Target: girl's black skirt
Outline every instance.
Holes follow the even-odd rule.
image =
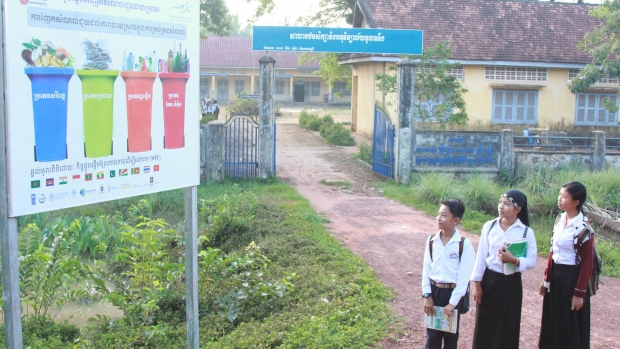
[[[516,273],[509,275],[495,272],[487,268],[485,271],[481,284],[483,293],[481,304],[477,305],[475,329],[474,330],[473,349],[519,349],[519,344],[520,326],[523,291],[521,277],[521,273]]]
[[[554,349],[558,348],[567,349],[590,349],[590,291],[588,287],[582,309],[578,311],[571,310],[571,303],[574,290],[576,286],[579,275],[580,267],[577,265],[566,265],[553,263],[552,270],[553,274],[550,286],[550,291],[545,294],[543,305],[543,311],[539,344],[539,348],[544,349]]]

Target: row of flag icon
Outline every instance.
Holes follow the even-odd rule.
[[[131,173],[132,175],[136,175],[141,173],[141,172],[146,174],[151,172],[151,165],[129,169],[109,170],[109,178],[114,178],[118,176],[121,177],[127,176]],[[68,176],[62,176],[58,178],[58,185],[66,185],[68,182]],[[72,176],[72,183],[78,183],[82,181],[82,174],[77,174]],[[41,180],[32,180],[31,183],[31,188],[41,188]],[[49,178],[45,180],[45,185],[48,187],[55,185],[55,178]],[[97,180],[105,179],[105,171],[101,171],[94,174]],[[87,173],[83,176],[85,181],[93,181],[93,173]],[[154,172],[160,172],[160,165],[153,165],[152,170]]]

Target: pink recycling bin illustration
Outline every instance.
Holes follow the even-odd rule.
[[[152,98],[153,84],[157,76],[157,72],[141,71],[122,71],[121,76],[125,82],[126,88],[127,118],[128,133],[127,144],[127,150],[130,152],[143,152],[151,150],[152,144],[151,139],[152,117]]]
[[[31,81],[34,122],[35,144],[34,150],[35,160],[40,162],[64,160],[68,157],[67,144],[67,120],[68,84],[74,73],[75,69],[71,68],[27,67],[25,72]]]
[[[77,70],[76,73],[82,82],[82,95],[84,119],[84,140],[85,156],[89,158],[95,158],[108,156],[112,155],[113,141],[112,142],[113,124],[113,109],[114,83],[119,73],[119,70]]]
[[[180,72],[168,72],[166,73],[159,73],[159,78],[162,84],[163,100],[164,128],[164,148],[169,149],[184,148],[185,101],[186,91],[186,84],[191,74]]]

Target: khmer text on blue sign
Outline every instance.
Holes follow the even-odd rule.
[[[407,54],[422,54],[423,30],[407,30],[387,29],[306,27],[254,26],[253,33],[253,50],[307,52],[335,52],[360,53]]]

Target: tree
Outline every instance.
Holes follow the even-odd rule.
[[[452,69],[460,65],[449,63],[449,59],[452,55],[450,44],[446,42],[438,42],[432,47],[426,49],[422,55],[414,56],[403,56],[411,59],[417,63],[414,84],[414,118],[424,129],[428,122],[434,121],[439,123],[440,128],[444,129],[447,124],[463,125],[467,124],[468,119],[465,102],[462,95],[467,91],[451,73]],[[397,93],[397,76],[389,74],[376,74],[375,78],[378,90],[385,94]],[[396,70],[396,66],[391,66],[390,70]]]
[[[348,24],[353,24],[353,19],[354,9],[356,4],[356,0],[321,0],[319,3],[320,10],[306,18],[301,18],[297,21],[305,25],[327,26],[344,18]],[[270,0],[263,0],[268,1]]]
[[[239,34],[244,37],[249,30],[248,27],[241,29],[238,17],[231,15],[227,6],[224,0],[200,0],[200,15],[201,37],[206,37],[210,35],[225,36],[232,34]],[[247,0],[248,4],[256,2],[258,6],[255,11],[254,18],[256,19],[267,13],[271,12],[275,5],[272,0]]]
[[[349,65],[342,65],[338,64],[339,53],[303,53],[298,60],[300,65],[304,65],[314,61],[319,60],[320,69],[314,72],[313,74],[320,76],[329,86],[333,88],[335,82],[347,82],[347,89],[351,90],[352,72],[352,67]]]
[[[215,35],[224,36],[229,32],[233,30],[232,25],[233,21],[225,2],[225,0],[200,0],[200,26],[205,29],[207,33],[211,33]]]
[[[585,35],[583,40],[576,46],[581,49],[593,57],[592,62],[585,67],[568,85],[569,89],[574,93],[584,91],[597,82],[601,76],[620,77],[620,34],[620,0],[605,0],[605,2],[597,7],[590,11],[590,16],[600,19],[601,23],[596,27]],[[612,112],[617,112],[619,108],[616,103],[606,98],[604,101],[605,108]]]

